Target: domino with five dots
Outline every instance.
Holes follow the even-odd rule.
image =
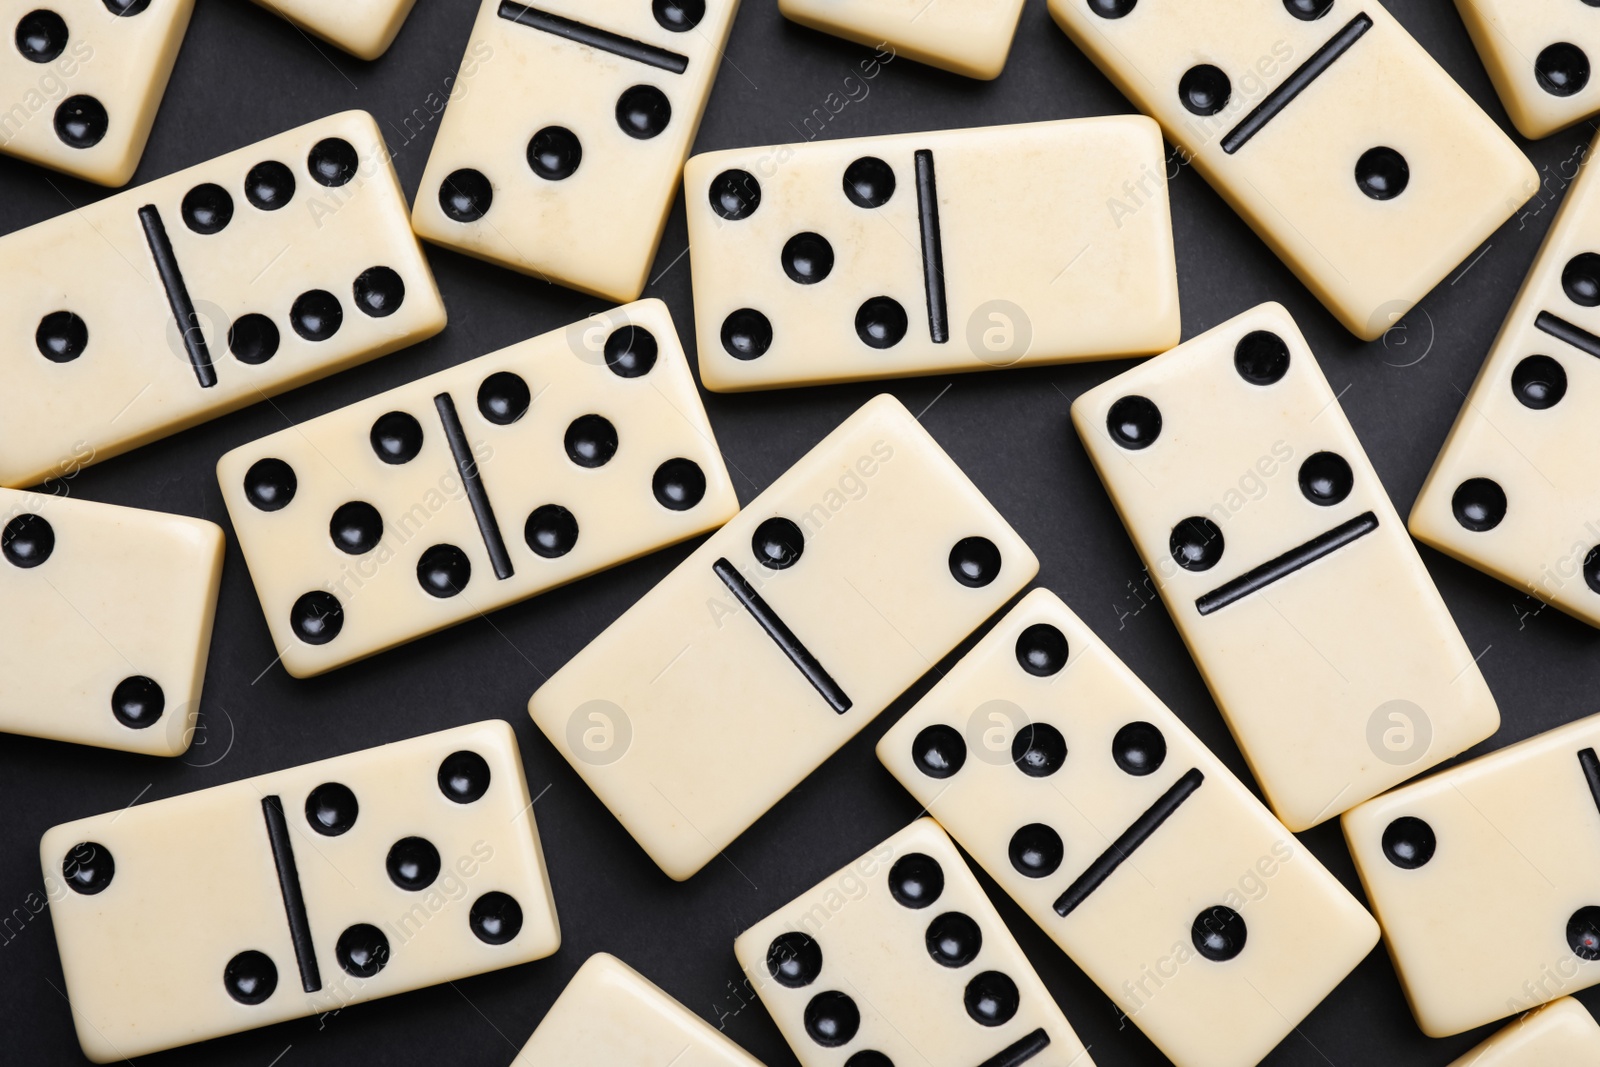
[[[1600,31],[1588,0],[1456,0],[1456,5],[1498,95],[1514,125],[1525,136],[1536,140],[1600,112],[1600,84],[1592,79],[1593,65],[1600,56]]]
[[[1028,594],[879,741],[878,757],[929,812],[1179,1067],[1219,1067],[1261,1061],[1367,954],[1379,939],[1377,925],[1362,907],[1189,730],[1055,595],[1041,588]]]
[[[0,730],[161,756],[181,755],[191,744],[217,602],[224,547],[222,529],[208,521],[62,497],[0,489],[0,664]]]
[[[1600,1067],[1600,1027],[1582,1004],[1568,996],[1525,1015],[1450,1065],[1450,1067],[1548,1067],[1555,1064],[1564,1067]]]
[[[120,187],[131,178],[141,158],[193,10],[194,0],[46,0],[45,6],[12,2],[8,7],[18,17],[13,31],[14,48],[4,49],[0,65],[0,151],[103,185]]]
[[[1306,342],[1284,307],[1265,303],[1081,395],[1072,405],[1072,422],[1273,811],[1292,831],[1306,830],[1492,735],[1500,718],[1488,687]]]
[[[1344,814],[1344,834],[1411,1009],[1423,1032],[1434,1037],[1450,1036],[1600,983],[1600,848],[1600,794],[1600,716],[1591,716],[1399,788]]]
[[[691,877],[1017,592],[1037,572],[1037,558],[910,413],[890,395],[869,401],[749,504],[533,694],[529,712],[547,737],[658,865],[674,880]]]
[[[223,496],[284,666],[296,678],[315,675],[694,536],[721,524],[737,511],[736,498],[666,306],[646,299],[442,371],[235,449],[217,463]]]
[[[1410,530],[1419,540],[1594,625],[1600,625],[1600,480],[1594,477],[1587,459],[1600,444],[1590,413],[1600,402],[1600,182],[1587,166],[1569,190],[1410,514]]]
[[[433,335],[443,328],[446,314],[421,249],[406,223],[405,206],[382,139],[370,115],[352,110],[323,119],[0,238],[0,282],[11,309],[0,330],[0,484],[21,487],[57,476]]]
[[[712,391],[732,391],[1153,354],[1177,343],[1180,333],[1178,290],[1161,136],[1154,122],[1139,116],[1119,116],[722,151],[693,157],[684,170],[701,378]]]
[[[606,953],[596,953],[582,964],[510,1067],[762,1067],[758,1061],[622,961]]]
[[[417,233],[429,241],[537,277],[618,302],[635,300],[642,292],[737,9],[738,0],[535,0],[484,0],[417,194],[412,221]]]
[[[561,937],[515,737],[508,724],[493,719],[57,826],[45,833],[40,851],[72,1014],[84,1052],[95,1063],[113,1062],[543,958],[556,951]]]
[[[1158,121],[1170,140],[1348,330],[1367,341],[1381,336],[1538,189],[1536,171],[1519,150],[1377,0],[1203,0],[1180,4],[1133,0],[1049,0],[1054,19],[1138,108]]]
[[[1094,1063],[951,841],[932,819],[922,818],[742,934],[735,942],[735,955],[803,1067],[888,1067],[893,1064],[937,1064],[963,1067],[1092,1067]]]
[[[786,18],[801,25],[873,48],[884,49],[951,72],[982,80],[994,80],[1004,67],[1021,13],[1023,0],[960,0],[954,3],[929,4],[924,0],[871,0],[849,3],[844,0],[779,0],[779,10]]]
[[[305,31],[364,60],[375,60],[388,49],[414,5],[415,0],[341,0],[336,5],[313,0],[255,0],[260,5]]]

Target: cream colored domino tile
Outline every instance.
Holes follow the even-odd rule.
[[[884,394],[860,408],[544,684],[531,698],[530,714],[551,741],[664,872],[679,881],[693,875],[1016,593],[1037,571],[1037,558],[905,408]]]
[[[332,4],[319,0],[254,0],[260,5],[313,35],[365,60],[374,60],[388,49],[414,5],[415,0],[345,0]]]
[[[221,573],[224,542],[221,528],[204,520],[0,488],[0,656],[0,730],[155,755],[172,756],[184,752],[191,743],[208,653]]]
[[[1600,869],[1600,853],[1585,846],[1600,839],[1600,761],[1600,717],[1590,717],[1450,769],[1367,802],[1344,815],[1343,831],[1411,1008],[1423,1032],[1436,1037],[1456,1034],[1600,982]],[[1463,930],[1492,931],[1492,936],[1456,937]]]
[[[41,857],[72,1015],[84,1053],[95,1062],[113,1062],[542,958],[559,947],[558,924],[515,737],[504,721],[490,720],[57,826],[42,837]]]
[[[131,178],[140,160],[192,13],[194,0],[24,0],[6,0],[0,20],[16,40],[0,57],[0,151],[106,186],[121,186]]]
[[[73,473],[81,467],[433,335],[444,327],[445,311],[418,242],[406,227],[404,203],[384,144],[370,115],[354,111],[337,114],[0,238],[0,278],[10,310],[0,328],[0,485],[19,486]]]
[[[701,377],[708,389],[730,391],[1153,354],[1179,342],[1179,303],[1162,143],[1158,126],[1141,116],[1122,116],[734,150],[695,156],[685,168],[685,184]]]
[[[1080,396],[1072,406],[1073,423],[1273,811],[1294,832],[1315,825],[1492,735],[1500,720],[1494,700],[1319,366],[1285,308],[1265,303]]]
[[[1023,7],[1022,0],[965,0],[934,4],[924,0],[868,0],[854,3],[847,0],[779,0],[779,9],[786,18],[808,27],[877,49],[880,56],[902,55],[960,75],[987,80],[997,78],[1005,64]]]
[[[665,304],[653,299],[618,308],[445,370],[253,442],[224,455],[217,467],[223,496],[285,668],[295,677],[313,676],[713,529],[738,512],[738,503]]]
[[[951,841],[933,820],[923,817],[744,933],[734,943],[738,960],[803,1067],[877,1067],[882,1063],[958,1064],[979,1067],[1091,1067],[1094,1063]]]
[[[1137,677],[1054,594],[1040,588],[1026,595],[878,744],[878,757],[917,799],[1176,1065],[1219,1067],[1260,1062],[1377,944],[1378,926],[1361,906]]]
[[[1600,484],[1586,461],[1600,446],[1600,431],[1584,413],[1600,400],[1600,253],[1600,182],[1585,169],[1571,187],[1412,510],[1409,529],[1420,540],[1596,626],[1600,626]]]
[[[510,1067],[761,1067],[761,1063],[615,956],[597,952],[581,966]]]
[[[1109,0],[1049,0],[1054,19],[1138,108],[1159,121],[1168,138],[1350,331],[1369,341],[1382,335],[1538,189],[1537,175],[1529,161],[1377,0],[1202,0],[1180,4]]]
[[[1517,129],[1526,137],[1539,139],[1600,112],[1600,82],[1593,79],[1594,65],[1600,58],[1600,26],[1588,4],[1574,0],[1456,0],[1456,5],[1501,100]]]
[[[483,0],[417,195],[411,222],[419,236],[469,255],[618,302],[633,300],[642,292],[737,9],[738,0],[663,0],[652,5],[636,0],[538,0],[531,6],[512,0]]]
[[[1585,1008],[1569,996],[1551,1003],[1519,1019],[1450,1065],[1455,1067],[1600,1067],[1600,1027]]]

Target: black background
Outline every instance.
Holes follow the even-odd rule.
[[[581,961],[599,949],[618,954],[773,1067],[795,1063],[762,1006],[735,992],[734,936],[903,826],[918,808],[872,756],[877,738],[932,681],[924,679],[688,884],[673,883],[657,870],[526,717],[529,693],[688,554],[682,545],[312,681],[294,681],[274,662],[274,651],[242,559],[230,538],[197,748],[172,761],[13,736],[0,739],[0,917],[42,891],[36,843],[53,824],[481,719],[507,718],[518,733],[564,931],[562,950],[544,961],[145,1058],[161,1065],[508,1064]],[[749,500],[866,399],[888,388],[912,409],[1042,558],[1039,583],[1058,591],[1242,778],[1246,770],[1171,622],[1143,584],[1142,567],[1068,422],[1069,400],[1122,369],[1109,363],[703,398],[743,502]],[[1186,339],[1266,299],[1283,301],[1298,320],[1402,515],[1408,510],[1550,221],[1591,130],[1588,124],[1525,147],[1546,183],[1538,196],[1380,343],[1353,340],[1192,170],[1177,169],[1171,189]],[[462,56],[477,5],[469,0],[422,0],[385,57],[363,64],[242,0],[201,0],[135,181],[146,181],[342,109],[365,108],[379,119],[407,194],[413,196],[438,124],[431,112]],[[74,496],[228,521],[212,472],[223,451],[399,384],[565,324],[602,307],[600,302],[429,246],[451,324],[435,339],[88,469],[71,483]],[[995,83],[978,83],[897,58],[826,125],[829,138],[1128,112],[1131,107],[1051,23],[1042,0],[1028,0],[1008,67]],[[1597,632],[1427,549],[1422,553],[1500,703],[1504,725],[1479,753],[1594,712]],[[748,0],[738,18],[695,148],[699,151],[800,140],[799,125],[871,52],[785,22],[770,0]],[[1445,1064],[1492,1031],[1433,1041],[1417,1031],[1381,947],[1268,1058],[1273,1065]],[[0,933],[1,1062],[81,1063],[47,915]],[[1101,1067],[1166,1062],[1060,951],[986,880],[999,908]],[[1512,131],[1449,0],[1395,0],[1392,12],[1495,119]],[[6,233],[107,194],[102,189],[0,158],[0,225]],[[647,293],[668,301],[690,351],[694,348],[682,197],[674,208]],[[1300,836],[1356,893],[1360,891],[1335,822]],[[70,649],[37,669],[72,670]]]

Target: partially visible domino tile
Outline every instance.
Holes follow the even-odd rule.
[[[354,111],[336,114],[0,238],[0,285],[8,310],[0,331],[0,485],[22,486],[57,476],[433,335],[445,326],[445,311],[421,249],[406,223],[405,206],[381,136],[369,114]]]
[[[414,5],[415,0],[341,0],[331,4],[323,0],[254,0],[260,5],[308,32],[362,59],[374,60],[388,49]]]
[[[1053,594],[1040,588],[1027,595],[881,739],[877,755],[916,798],[1176,1065],[1220,1067],[1261,1061],[1373,949],[1379,930],[1369,914],[1135,675]]]
[[[1137,107],[1160,122],[1168,138],[1348,330],[1366,340],[1378,338],[1444,278],[1540,187],[1530,161],[1377,0],[1189,0],[1183,4],[1132,0],[1049,0],[1053,18]]]
[[[1494,699],[1311,351],[1286,309],[1265,303],[1080,396],[1071,406],[1074,425],[1273,811],[1294,832],[1314,826],[1493,734],[1500,720]]]
[[[786,18],[816,30],[973,78],[989,80],[998,76],[1006,63],[1023,5],[1021,0],[948,0],[942,4],[920,0],[779,0],[779,9]]]
[[[614,301],[633,301],[642,292],[738,6],[738,0],[537,0],[533,7],[513,0],[483,0],[417,195],[411,220],[419,236],[457,251]]]
[[[597,952],[581,966],[510,1067],[761,1067],[761,1063],[615,956]]]
[[[1600,983],[1600,847],[1600,780],[1600,716],[1591,716],[1397,789],[1344,814],[1344,834],[1411,1008],[1423,1032],[1436,1038],[1461,1032]]]
[[[1037,572],[1037,558],[908,411],[890,395],[869,402],[801,459],[534,693],[529,712],[552,743],[662,869],[679,881],[699,870],[1017,592]]]
[[[223,496],[285,668],[296,677],[311,676],[488,612],[717,527],[738,511],[737,500],[665,304],[646,299],[442,371],[235,449],[217,463]]]
[[[1153,354],[1178,343],[1181,324],[1163,145],[1157,125],[1141,116],[1120,116],[732,150],[695,156],[684,169],[701,377],[708,389],[730,391]]]
[[[803,1067],[883,1067],[888,1064],[944,1064],[972,1067],[1094,1067],[1092,1059],[948,837],[931,818],[916,821],[849,866],[741,934],[735,944],[735,955]]]
[[[1593,78],[1595,64],[1600,61],[1600,23],[1587,0],[1456,0],[1456,5],[1510,119],[1524,136],[1539,139],[1600,112],[1600,81]]]
[[[41,858],[74,1023],[85,1054],[97,1064],[121,1060],[543,958],[556,951],[561,937],[514,733],[504,721],[490,720],[57,826],[41,840]]]
[[[1600,251],[1600,182],[1587,165],[1569,191],[1410,514],[1410,530],[1418,539],[1594,625],[1600,627],[1600,482],[1589,459],[1600,449]]]
[[[207,521],[61,497],[0,489],[0,704],[0,730],[155,755],[177,756],[190,746],[206,666],[221,573],[224,542],[221,528]]]
[[[1451,1067],[1600,1067],[1600,1026],[1579,1002],[1566,996],[1520,1018],[1464,1056],[1452,1062]]]
[[[142,155],[192,13],[194,0],[12,0],[4,26],[13,46],[0,49],[0,151],[103,185],[122,186],[133,175]]]

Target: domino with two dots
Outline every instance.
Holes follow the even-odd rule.
[[[1028,594],[879,741],[878,755],[891,772],[1151,1040],[1179,1067],[1220,1067],[1261,1061],[1363,959],[1378,940],[1378,927],[1362,907],[1189,730],[1055,595],[1041,588]]]
[[[1490,736],[1500,721],[1493,697],[1305,340],[1283,306],[1265,303],[1079,396],[1071,408],[1077,432],[1273,811],[1296,833],[1340,813]]]
[[[1161,137],[1156,124],[1140,116],[1119,116],[721,151],[692,157],[684,171],[701,378],[710,390],[729,391],[1145,355],[1171,348],[1181,336],[1177,280]]]
[[[933,820],[924,817],[740,935],[735,944],[735,955],[803,1067],[887,1067],[892,1064],[934,1063],[971,1067],[1093,1067],[1093,1061],[951,841]]]
[[[312,0],[255,0],[259,4],[303,30],[364,60],[375,60],[388,49],[414,5],[415,0],[343,0],[335,5]]]
[[[433,335],[444,327],[445,311],[420,247],[406,223],[405,205],[382,139],[370,115],[355,111],[336,114],[0,238],[0,280],[11,312],[0,326],[0,375],[9,385],[0,396],[0,485],[25,486],[111,456]]]
[[[779,10],[788,20],[838,37],[976,79],[991,80],[998,76],[1006,63],[1021,13],[1023,0],[958,0],[950,3],[930,4],[922,0],[779,0]]]
[[[219,589],[224,543],[221,528],[205,520],[0,488],[0,666],[0,730],[155,755],[176,756],[188,749],[193,735]]]
[[[1525,136],[1536,140],[1600,112],[1600,84],[1592,80],[1593,65],[1600,56],[1600,30],[1585,0],[1456,0],[1456,5],[1498,95],[1514,125]]]
[[[633,300],[642,292],[737,9],[738,0],[539,0],[534,6],[514,0],[483,0],[413,208],[412,225],[423,239],[521,272],[621,303]]]
[[[673,879],[687,879],[711,860],[1022,587],[1037,572],[1037,558],[910,413],[894,398],[884,394],[867,403],[741,511],[534,693],[528,707],[539,728],[657,864]]]
[[[547,957],[561,938],[515,736],[504,721],[486,721],[56,826],[44,835],[40,848],[52,919],[79,1042],[92,1062],[113,1062]]]
[[[1168,138],[1347,329],[1367,341],[1381,336],[1539,188],[1532,164],[1377,0],[1208,0],[1179,4],[1142,0],[1050,0],[1051,15],[1127,97],[1160,123]]]
[[[284,666],[295,677],[311,677],[712,529],[737,512],[737,501],[666,306],[646,299],[464,363],[242,446],[224,455],[216,467],[223,496]]]
[[[1449,1067],[1547,1067],[1553,1063],[1566,1067],[1597,1067],[1600,1063],[1600,1027],[1582,1004],[1568,996],[1526,1014],[1468,1053],[1452,1063]]]

